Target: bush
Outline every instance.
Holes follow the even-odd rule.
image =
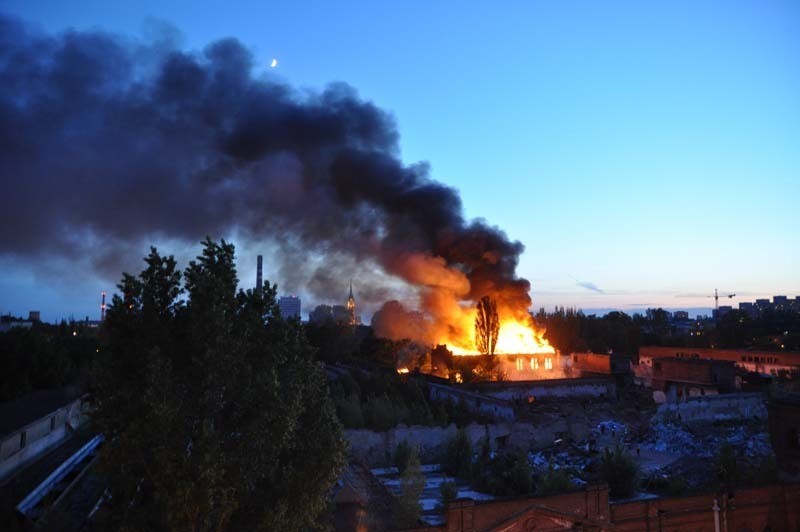
[[[481,466],[475,466],[476,474],[471,484],[474,489],[498,496],[511,496],[528,494],[531,490],[531,473],[527,458],[524,453],[504,453],[491,458]]]
[[[452,481],[445,481],[440,484],[440,491],[442,503],[443,506],[446,507],[448,503],[457,498],[458,494],[458,489],[456,483]]]
[[[407,528],[412,527],[418,524],[421,509],[419,501],[425,486],[425,479],[421,471],[419,458],[415,449],[409,446],[411,451],[405,468],[403,472],[400,476],[400,483],[401,491],[396,501],[396,522],[402,528]]]
[[[358,397],[351,396],[345,399],[340,398],[335,400],[337,414],[344,427],[350,429],[364,428],[364,418]]]
[[[609,493],[611,498],[623,498],[632,496],[635,492],[637,485],[639,473],[638,465],[626,450],[618,444],[613,451],[606,449],[602,457],[600,465],[600,473],[601,477],[609,486]]]
[[[536,482],[536,493],[541,495],[558,493],[570,490],[573,486],[568,472],[563,469],[556,470],[551,467],[547,471],[539,475]]]
[[[407,468],[409,462],[412,458],[412,455],[416,454],[416,449],[409,444],[407,440],[404,440],[397,445],[394,453],[393,462],[398,471],[398,473],[403,474]]]
[[[442,460],[442,467],[445,472],[452,476],[462,479],[470,479],[472,467],[472,446],[464,428],[458,430],[454,438],[448,441],[445,448],[445,455]]]
[[[364,414],[365,423],[368,428],[378,431],[386,431],[398,424],[393,403],[384,395],[384,396],[371,399],[364,403],[362,410]]]

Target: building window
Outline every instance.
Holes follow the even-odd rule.
[[[517,358],[516,361],[516,367],[518,371],[522,371],[523,369],[523,361],[521,358]]]
[[[56,419],[53,415],[50,419],[50,430],[51,432],[55,430]]]
[[[20,449],[24,448],[26,445],[26,432],[24,431],[23,430],[20,434]]]
[[[534,357],[532,357],[530,361],[530,366],[532,370],[538,370],[539,366],[538,359],[537,359]]]
[[[548,370],[552,370],[552,359],[548,357],[546,358],[545,359],[545,369]]]

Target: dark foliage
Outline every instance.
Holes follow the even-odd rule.
[[[458,430],[455,436],[446,443],[444,453],[442,457],[441,464],[443,469],[447,474],[460,479],[468,480],[472,477],[473,457],[472,445],[466,432],[463,428]]]
[[[475,467],[476,474],[471,483],[472,487],[479,491],[499,496],[511,496],[527,494],[531,492],[532,484],[532,476],[527,457],[523,452],[502,452],[496,454],[480,467]]]
[[[442,504],[445,508],[448,503],[456,499],[458,495],[458,489],[456,483],[452,481],[445,481],[440,484],[440,493]]]
[[[472,422],[487,422],[492,419],[485,414],[473,411],[461,403],[450,400],[435,400],[431,398],[425,380],[419,376],[409,375],[404,379],[395,371],[382,368],[373,368],[369,370],[352,369],[330,382],[330,391],[338,416],[345,428],[366,428],[378,431],[385,431],[402,423],[406,425],[446,426],[452,422],[461,427]]]
[[[238,291],[233,245],[205,240],[203,254],[186,269],[184,288],[174,258],[161,256],[154,248],[146,259],[147,267],[138,277],[125,274],[108,312],[103,331],[107,348],[96,378],[94,424],[107,438],[100,462],[111,487],[111,527],[129,530],[293,530],[312,527],[326,508],[327,494],[344,462],[344,440],[327,391],[325,378],[297,322],[280,320],[275,301],[275,287],[266,283],[262,291]]]
[[[404,473],[408,466],[413,454],[415,454],[416,450],[407,440],[403,440],[396,447],[393,459],[394,466],[395,466],[400,474]]]
[[[601,458],[599,470],[600,478],[609,485],[609,493],[611,498],[623,498],[632,496],[635,492],[638,485],[639,475],[639,471],[637,463],[623,447],[618,446],[611,450],[606,448]]]
[[[67,323],[63,322],[58,326],[36,323],[31,329],[15,328],[0,334],[0,402],[8,401],[37,390],[55,389],[70,385],[81,385],[85,380],[98,353],[99,343],[95,335],[80,322]]]
[[[536,476],[535,481],[535,490],[538,495],[545,495],[567,491],[574,487],[568,471],[564,469],[554,469],[551,467],[546,471]]]

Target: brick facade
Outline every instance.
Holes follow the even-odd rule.
[[[733,494],[706,494],[684,497],[654,498],[610,503],[606,485],[590,486],[585,490],[542,497],[533,497],[483,502],[468,500],[457,500],[448,505],[446,523],[440,527],[424,527],[417,531],[466,532],[493,531],[513,532],[534,531],[565,531],[569,530],[622,532],[626,531],[681,532],[685,531],[710,532],[717,530],[715,521],[720,521],[718,530],[733,531],[765,531],[800,530],[800,484],[778,484],[778,485],[739,490]]]

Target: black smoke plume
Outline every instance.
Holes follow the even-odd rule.
[[[0,16],[0,171],[3,187],[0,203],[0,253],[2,257],[34,262],[50,255],[68,261],[88,257],[96,273],[117,278],[121,270],[135,267],[128,261],[132,248],[141,256],[139,244],[156,238],[195,242],[207,235],[224,236],[234,233],[253,242],[269,237],[287,248],[281,260],[305,262],[310,253],[370,262],[390,276],[400,278],[418,290],[427,319],[435,323],[451,308],[492,293],[502,307],[523,313],[530,305],[528,282],[514,274],[522,245],[482,221],[465,221],[458,192],[429,178],[427,164],[405,165],[399,160],[398,135],[391,115],[358,97],[353,88],[339,82],[311,95],[256,74],[252,55],[234,38],[214,42],[198,53],[184,51],[166,41],[133,42],[108,33],[69,31],[59,35],[40,34],[16,19]],[[349,279],[349,272],[341,272],[337,279]]]

